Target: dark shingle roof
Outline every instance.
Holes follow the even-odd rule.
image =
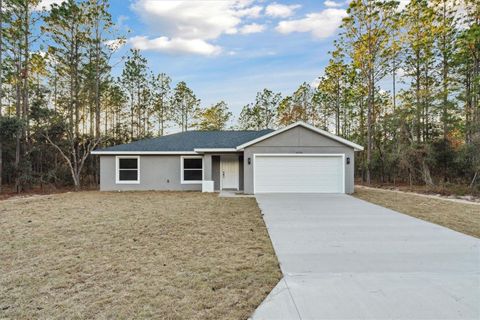
[[[274,131],[270,129],[255,131],[248,130],[244,131],[190,131],[173,134],[161,137],[141,140],[126,144],[118,145],[102,149],[96,150],[104,152],[109,151],[160,151],[194,151],[195,148],[234,148],[242,144],[260,137]]]

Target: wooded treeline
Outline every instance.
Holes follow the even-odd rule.
[[[90,151],[98,146],[107,146],[163,134],[168,126],[174,126],[186,130],[193,128],[204,130],[223,129],[231,117],[227,104],[222,101],[206,108],[200,108],[200,101],[184,81],[172,88],[172,80],[164,73],[154,74],[148,68],[146,59],[136,50],[131,50],[127,56],[112,62],[112,53],[125,42],[112,21],[107,0],[67,0],[44,11],[40,6],[40,0],[0,0],[1,23],[0,44],[1,69],[0,98],[0,169],[0,183],[12,185],[19,192],[36,185],[52,184],[60,186],[71,183],[78,189],[81,185],[97,183],[98,160],[90,156]],[[114,77],[111,71],[113,63],[124,65],[120,76]]]
[[[432,186],[455,184],[466,186],[479,191],[480,149],[480,2],[473,0],[413,0],[403,9],[399,8],[399,2],[374,0],[353,0],[348,9],[349,18],[344,19],[327,67],[316,88],[304,83],[291,96],[283,97],[268,90],[259,93],[255,103],[244,107],[239,120],[242,128],[263,128],[275,125],[285,125],[298,120],[303,120],[365,146],[365,151],[356,155],[357,176],[365,182],[402,182]]]
[[[310,123],[365,146],[365,151],[356,154],[357,175],[368,183],[375,181],[433,185],[453,183],[479,190],[480,152],[480,4],[474,0],[413,0],[402,10],[396,1],[354,0],[350,4],[329,62],[317,85],[303,84],[291,95],[286,97],[267,89],[258,93],[254,102],[244,107],[234,128],[245,129],[275,128],[300,120]],[[233,116],[224,101],[205,107],[184,81],[174,84],[168,74],[151,72],[146,59],[136,50],[132,50],[123,58],[111,58],[125,40],[111,19],[108,0],[68,0],[47,10],[39,8],[40,0],[0,0],[1,13],[0,54],[0,177],[18,191],[45,184],[61,186],[98,183],[98,161],[88,153],[95,147],[112,145],[165,134],[169,128],[211,130],[225,129]],[[112,70],[113,65],[122,67],[122,73],[114,77]]]

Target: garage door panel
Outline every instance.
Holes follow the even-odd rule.
[[[255,193],[275,192],[322,193],[343,193],[343,156],[274,156],[257,155],[255,158]]]

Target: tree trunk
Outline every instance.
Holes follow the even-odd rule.
[[[95,129],[96,127],[95,134],[95,139],[100,139],[100,117],[101,113],[100,106],[100,65],[99,67],[100,61],[100,34],[98,16],[97,17],[95,24],[96,39],[95,44],[95,59],[96,59],[95,63],[96,67],[95,74]],[[98,10],[98,6],[96,9]]]
[[[472,188],[474,187],[476,180],[478,176],[478,171],[476,171],[473,178],[472,179],[470,184],[469,187]]]
[[[424,160],[422,163],[422,167],[423,179],[426,185],[429,186],[433,186],[434,184],[431,175],[430,170]]]
[[[15,190],[17,193],[20,192],[19,167],[21,159],[21,140],[23,128],[20,127],[17,131],[16,135],[15,158],[14,166],[15,184]],[[16,118],[21,120],[22,114],[21,95],[20,76],[21,78],[20,51],[20,47],[18,50],[16,60],[16,64],[17,80],[15,85],[16,89],[16,98],[15,102],[16,106]]]
[[[3,99],[3,68],[1,67],[3,62],[3,0],[0,0],[0,118],[2,117]],[[2,141],[0,141],[0,193],[2,190],[2,186],[3,166],[2,156],[3,154],[2,145]]]
[[[374,91],[375,89],[373,83],[373,78],[372,71],[370,71],[369,80],[369,89],[368,87],[369,95],[367,109],[367,143],[366,176],[367,184],[370,185],[371,183],[371,165],[372,143],[372,115],[374,104]]]

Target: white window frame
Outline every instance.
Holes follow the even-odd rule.
[[[140,156],[116,156],[116,184],[140,184]],[[137,180],[120,180],[120,169],[119,165],[120,159],[137,159]],[[130,169],[133,170],[135,169]]]
[[[182,156],[180,157],[181,179],[181,184],[202,184],[204,179],[204,161],[203,156]],[[202,161],[202,180],[189,180],[185,181],[184,178],[184,159],[201,159]]]

